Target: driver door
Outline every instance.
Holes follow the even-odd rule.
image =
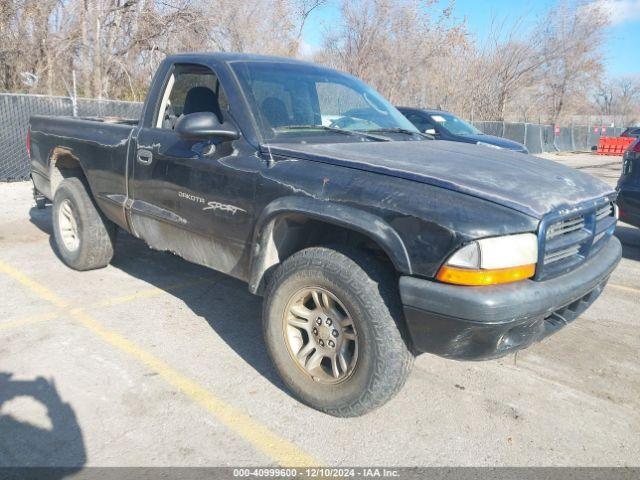
[[[181,137],[174,129],[176,122],[181,116],[199,112],[211,112],[218,116],[220,122],[231,122],[228,114],[226,97],[216,74],[207,65],[177,64],[170,71],[152,124],[142,126],[133,144],[135,149],[130,184],[131,223],[135,234],[145,240],[152,248],[172,251],[186,259],[244,279],[248,267],[247,248],[252,231],[253,203],[258,158],[250,152],[242,138],[233,141],[215,137],[204,141]]]

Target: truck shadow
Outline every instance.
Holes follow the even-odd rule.
[[[32,380],[15,380],[12,374],[0,370],[0,467],[16,468],[16,478],[21,478],[24,472],[20,469],[26,467],[48,467],[41,473],[48,478],[57,479],[66,477],[80,470],[86,462],[86,455],[82,432],[73,409],[61,399],[54,381],[39,377]],[[49,425],[40,426],[16,417],[11,406],[12,401],[23,401],[26,397],[45,407]],[[11,477],[11,470],[5,472]]]
[[[171,253],[152,250],[142,241],[120,230],[118,236],[115,255],[110,265],[155,287],[163,289],[182,302],[194,313],[205,320],[224,342],[246,362],[276,387],[289,394],[272,365],[263,342],[261,316],[262,298],[251,294],[245,283],[207,268],[190,263]],[[51,248],[58,256],[52,230],[51,209],[41,210],[32,207],[30,214],[31,222],[48,235]]]
[[[636,261],[640,261],[640,229],[633,227],[619,224],[616,228],[615,235],[622,243],[622,256],[627,259]]]

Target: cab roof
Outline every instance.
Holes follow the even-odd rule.
[[[241,61],[265,61],[281,63],[301,64],[318,66],[313,63],[289,57],[262,55],[249,53],[229,52],[196,52],[192,53],[186,53],[171,55],[166,60],[178,62],[187,60],[204,62],[208,61],[225,62],[227,63]]]

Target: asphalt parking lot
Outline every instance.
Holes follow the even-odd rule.
[[[243,283],[186,262],[170,254],[153,251],[131,236],[120,235],[113,264],[104,269],[81,273],[66,268],[52,250],[51,208],[36,210],[31,197],[29,182],[0,185],[0,465],[127,466],[245,466],[249,465],[404,466],[640,466],[640,230],[620,223],[617,234],[624,244],[624,258],[601,297],[581,318],[554,336],[519,353],[495,361],[468,363],[451,361],[428,355],[419,356],[406,386],[394,400],[372,414],[353,419],[336,419],[305,407],[286,393],[267,357],[260,324],[261,299],[250,295]],[[555,159],[615,183],[620,170],[620,158],[585,155],[554,155]]]

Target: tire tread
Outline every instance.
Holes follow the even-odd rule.
[[[58,186],[54,199],[54,228],[56,241],[60,255],[67,265],[74,269],[82,271],[95,269],[104,267],[110,263],[113,258],[116,238],[116,226],[101,213],[88,192],[88,188],[85,181],[79,177],[68,177]],[[56,205],[62,201],[63,197],[70,198],[84,227],[80,233],[80,253],[76,256],[69,255],[65,250],[59,238],[56,215],[57,211]]]
[[[340,278],[353,289],[351,293],[359,298],[368,314],[367,321],[371,323],[374,338],[373,342],[376,356],[374,371],[366,388],[357,400],[347,405],[339,405],[334,408],[320,408],[325,412],[336,416],[347,417],[359,416],[382,405],[392,398],[403,386],[411,370],[414,358],[407,346],[404,333],[403,314],[397,288],[395,273],[363,252],[347,246],[339,245],[307,248],[296,253],[284,261],[271,278],[265,296],[266,300],[273,295],[283,280],[298,271],[316,267]],[[384,359],[378,350],[384,348]]]

